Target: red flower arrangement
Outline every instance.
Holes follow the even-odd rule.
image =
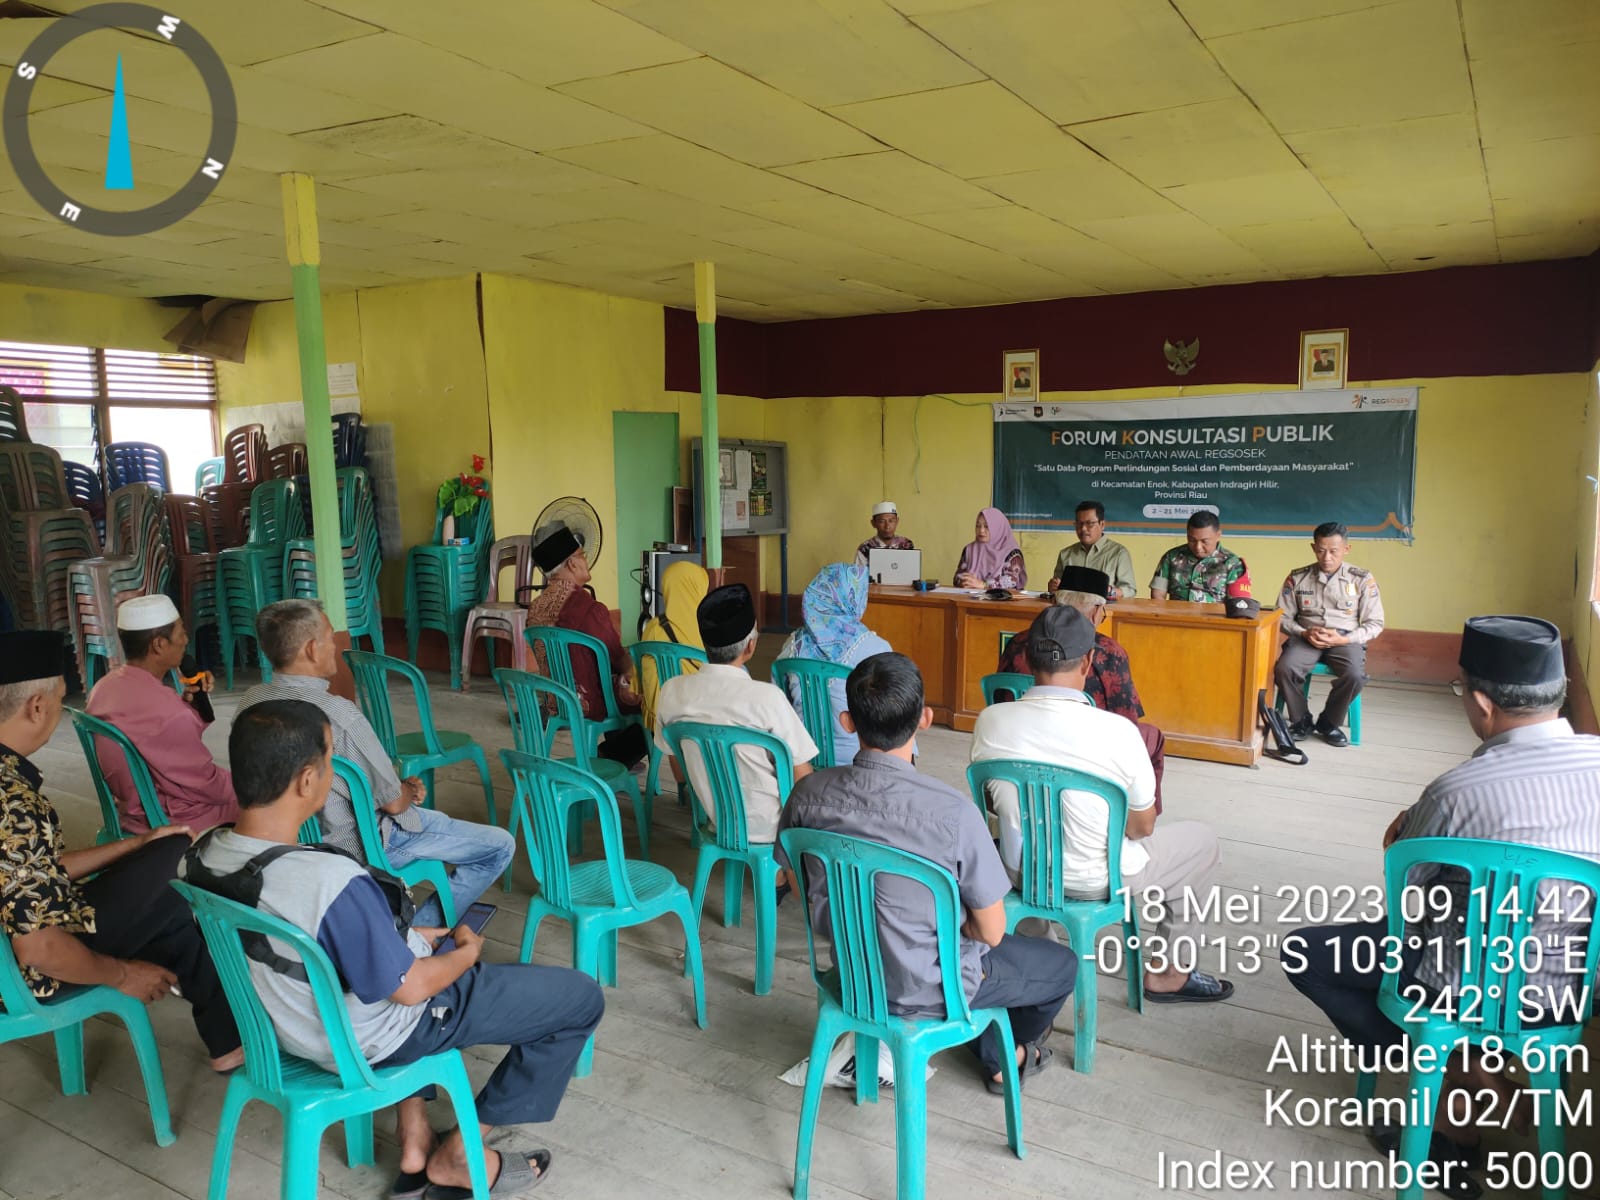
[[[460,472],[457,477],[441,484],[437,494],[437,507],[448,515],[459,518],[471,514],[489,493],[487,480],[480,473],[487,462],[482,455],[474,454],[471,459],[471,472]]]

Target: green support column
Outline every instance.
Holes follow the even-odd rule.
[[[708,570],[720,569],[722,565],[722,541],[720,495],[719,437],[718,433],[715,323],[716,313],[714,263],[698,261],[695,265],[696,312],[698,333],[702,421],[702,446],[700,490],[705,541],[705,565]]]
[[[309,475],[311,486],[318,595],[335,632],[344,632],[347,624],[340,527],[320,290],[320,253],[316,217],[313,176],[287,172],[280,176],[285,220],[287,253],[291,266]]]

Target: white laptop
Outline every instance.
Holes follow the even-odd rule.
[[[880,549],[875,548],[868,551],[868,573],[870,582],[887,585],[911,586],[913,582],[921,577],[921,566],[922,552],[918,550]]]

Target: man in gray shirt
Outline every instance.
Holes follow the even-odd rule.
[[[780,818],[779,828],[810,828],[864,838],[918,855],[948,869],[955,876],[966,917],[961,928],[961,969],[966,992],[973,1007],[1007,1008],[1024,1078],[1045,1069],[1053,1053],[1043,1043],[1075,983],[1078,962],[1072,949],[1046,940],[1005,934],[1004,898],[1012,887],[980,811],[969,796],[916,771],[911,761],[915,735],[932,724],[920,673],[909,657],[883,652],[861,661],[847,678],[845,727],[859,734],[861,749],[852,764],[813,773],[797,783]],[[891,1012],[908,1016],[943,1016],[942,975],[935,951],[934,906],[925,889],[907,880],[886,880],[879,885],[879,932]],[[970,1047],[983,1063],[990,1092],[1002,1093],[998,1039],[992,1027]],[[829,929],[824,879],[811,879],[811,913],[815,929],[826,935]]]
[[[515,851],[515,838],[497,826],[461,820],[421,806],[426,787],[419,778],[400,780],[377,734],[356,704],[330,692],[328,682],[337,671],[339,656],[331,624],[317,601],[293,598],[270,604],[257,613],[256,633],[263,654],[273,666],[274,679],[251,688],[242,699],[239,712],[268,700],[299,699],[321,708],[333,728],[333,753],[354,763],[369,780],[387,856],[395,869],[423,858],[452,864],[451,890],[456,912],[461,915],[507,869]],[[337,778],[320,820],[324,841],[366,861],[347,789]],[[430,899],[418,913],[418,925],[444,925],[439,901]]]

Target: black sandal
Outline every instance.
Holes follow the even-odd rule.
[[[1043,1044],[1044,1038],[1038,1041],[1023,1044],[1025,1055],[1023,1063],[1018,1066],[1019,1087],[1023,1085],[1028,1077],[1041,1073],[1048,1067],[1053,1058],[1053,1050]],[[985,1080],[987,1088],[992,1094],[1005,1095],[1005,1081],[986,1076]]]

